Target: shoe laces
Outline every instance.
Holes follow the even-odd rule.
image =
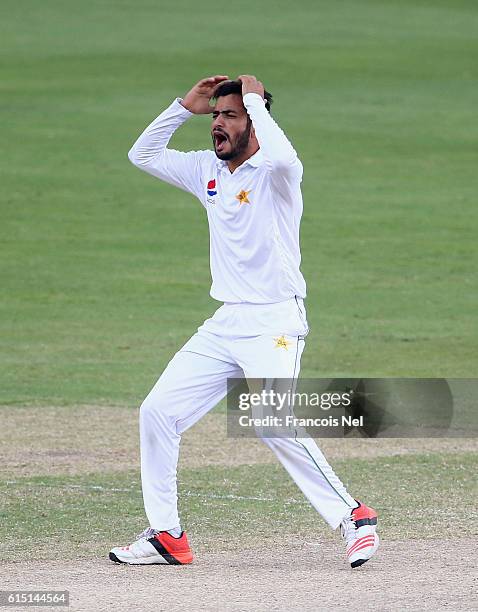
[[[355,519],[352,511],[350,515],[343,519],[340,525],[340,529],[342,537],[343,537],[348,545],[352,540],[356,539],[357,533],[357,528],[355,523]]]
[[[148,539],[154,536],[158,531],[150,527],[148,527],[142,532],[136,536],[137,540],[146,539]]]

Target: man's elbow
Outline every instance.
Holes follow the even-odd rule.
[[[137,166],[137,167],[142,165],[142,161],[136,150],[134,146],[129,150],[128,154],[128,158],[131,163],[135,166]]]
[[[163,153],[162,152],[158,154],[157,152],[153,153],[150,151],[133,146],[128,153],[128,158],[133,165],[142,170],[147,170],[151,167],[155,166],[161,158]]]

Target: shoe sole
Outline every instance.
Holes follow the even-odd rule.
[[[183,565],[191,563],[190,556],[186,556],[182,555],[183,559],[181,559],[179,553],[176,558],[169,555],[167,559],[159,555],[153,557],[149,557],[137,559],[133,559],[123,560],[119,558],[115,553],[111,552],[109,554],[109,559],[115,563],[133,565],[153,565],[157,564],[164,565]]]

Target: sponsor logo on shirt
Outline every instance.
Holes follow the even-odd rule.
[[[213,180],[209,180],[207,184],[207,194],[210,196],[214,196],[217,194],[216,187],[216,183],[215,179],[211,179]]]

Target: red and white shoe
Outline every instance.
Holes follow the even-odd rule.
[[[346,542],[346,550],[347,556],[352,568],[360,566],[371,558],[376,552],[379,546],[379,537],[376,532],[377,526],[377,515],[376,511],[357,501],[359,506],[351,510],[351,514],[343,520],[340,526],[341,533]]]
[[[123,563],[132,565],[165,564],[177,565],[180,564],[190,564],[193,560],[193,555],[185,532],[183,531],[180,537],[176,538],[171,535],[166,531],[158,531],[148,528],[138,536],[137,540],[129,546],[113,548],[109,554],[110,560],[119,563]]]

